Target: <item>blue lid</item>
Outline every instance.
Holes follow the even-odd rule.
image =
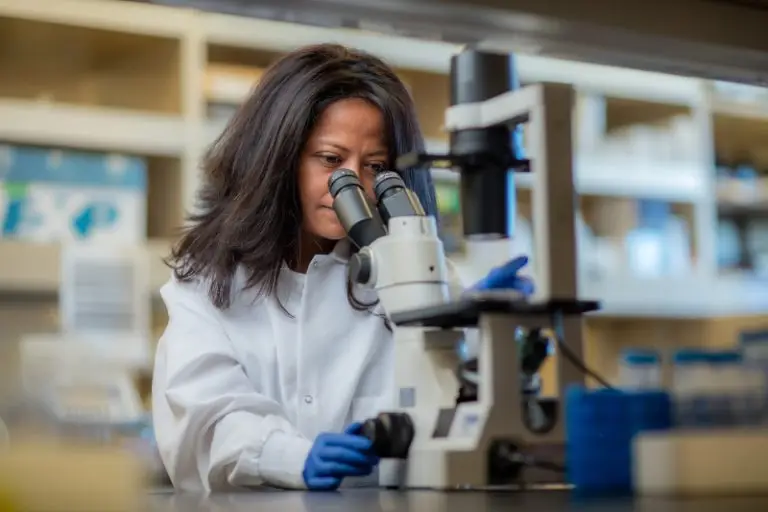
[[[708,353],[708,361],[713,364],[737,364],[741,363],[742,359],[742,355],[737,351],[719,351],[715,352]]]
[[[706,351],[699,349],[681,349],[676,351],[673,357],[674,364],[694,364],[708,361],[708,356]]]
[[[659,363],[660,359],[660,355],[656,351],[645,349],[627,349],[622,352],[622,358],[625,363],[635,365],[650,365]]]

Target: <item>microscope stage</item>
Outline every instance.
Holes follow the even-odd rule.
[[[481,314],[507,314],[515,316],[547,316],[557,313],[564,315],[580,315],[600,309],[599,301],[592,301],[553,299],[543,302],[531,302],[523,298],[520,294],[513,292],[485,292],[468,294],[458,300],[435,306],[391,314],[391,320],[395,325],[404,326],[448,328],[461,328],[477,326]]]

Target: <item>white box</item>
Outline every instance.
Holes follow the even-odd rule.
[[[145,161],[137,157],[23,147],[1,146],[0,151],[0,238],[39,242],[73,242],[82,241],[97,242],[142,243],[146,238],[147,181]]]

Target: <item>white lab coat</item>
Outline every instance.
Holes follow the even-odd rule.
[[[231,307],[221,312],[208,301],[206,286],[170,281],[160,290],[169,314],[169,323],[158,344],[153,381],[153,419],[160,455],[176,489],[196,491],[220,490],[232,487],[267,485],[303,489],[302,469],[313,440],[319,432],[340,431],[351,422],[364,420],[393,405],[393,336],[380,316],[352,309],[348,302],[345,285],[348,244],[341,242],[332,254],[315,256],[305,276],[284,268],[280,275],[277,294],[292,318],[284,312],[275,297],[257,298],[255,291],[242,291],[243,273],[238,274]],[[360,290],[356,295],[367,302],[375,298],[375,292]],[[456,280],[453,292],[462,289]]]

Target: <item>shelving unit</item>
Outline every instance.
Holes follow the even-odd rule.
[[[653,165],[646,163],[625,162],[621,164],[587,156],[575,160],[576,181],[575,186],[578,194],[595,196],[655,199],[673,202],[694,203],[707,201],[708,189],[705,185],[702,166],[688,164]],[[432,171],[434,179],[444,182],[459,183],[459,173],[444,169],[436,169]],[[528,190],[532,185],[532,176],[528,174],[520,174],[514,178],[517,189]],[[616,170],[618,166],[625,175],[623,180],[616,180]],[[428,147],[440,148],[436,152],[440,152],[445,145],[439,141],[435,144],[428,144]]]
[[[4,241],[0,246],[0,277],[0,281],[3,285],[0,296],[4,296],[12,300],[14,295],[20,296],[31,295],[45,300],[56,299],[60,281],[60,246],[56,244],[28,243],[12,241]],[[151,240],[146,245],[147,257],[151,260],[150,271],[150,282],[153,289],[157,290],[167,281],[170,275],[170,270],[162,262],[169,252],[169,244],[159,240]],[[24,265],[7,266],[4,262],[18,262],[25,261]]]
[[[250,88],[214,81],[207,72],[215,66],[235,74],[262,69],[284,53],[307,44],[333,41],[376,53],[394,66],[415,97],[422,128],[434,152],[446,149],[442,115],[448,103],[448,67],[457,45],[347,29],[329,29],[113,0],[0,0],[0,142],[121,152],[149,158],[147,249],[155,262],[152,280],[157,288],[169,274],[160,261],[181,222],[184,210],[192,208],[200,155],[224,127],[226,112],[242,100]],[[743,193],[729,193],[737,182],[715,179],[714,154],[756,153],[768,132],[768,103],[723,99],[709,81],[525,55],[516,57],[521,82],[555,81],[574,84],[579,96],[576,124],[576,189],[584,197],[593,231],[620,237],[633,227],[636,199],[672,202],[677,213],[688,222],[695,262],[690,275],[643,281],[624,272],[582,283],[583,294],[605,301],[604,315],[590,320],[590,333],[602,325],[626,325],[628,331],[651,318],[684,318],[701,323],[703,317],[762,314],[768,310],[768,298],[760,293],[761,283],[747,276],[725,277],[717,273],[716,229],[719,205],[734,204],[768,204],[768,197],[762,192],[748,200]],[[30,292],[52,295],[58,283],[58,246],[0,240],[0,294],[21,296]],[[639,126],[669,131],[645,136],[645,142],[628,153],[615,148],[615,140]],[[659,151],[665,133],[676,133],[687,141],[669,143],[670,150]],[[517,180],[519,204],[524,205],[529,179],[521,175]],[[603,111],[596,113],[581,109],[592,98],[604,98]],[[689,144],[697,149],[684,157],[666,153]],[[434,172],[435,179],[444,183],[457,180],[451,172]]]
[[[0,103],[0,139],[7,142],[15,142],[45,146],[80,148],[93,150],[116,151],[155,156],[178,157],[184,152],[184,123],[176,116],[138,113],[120,110],[87,106],[58,105],[52,102],[9,99],[2,99]]]

